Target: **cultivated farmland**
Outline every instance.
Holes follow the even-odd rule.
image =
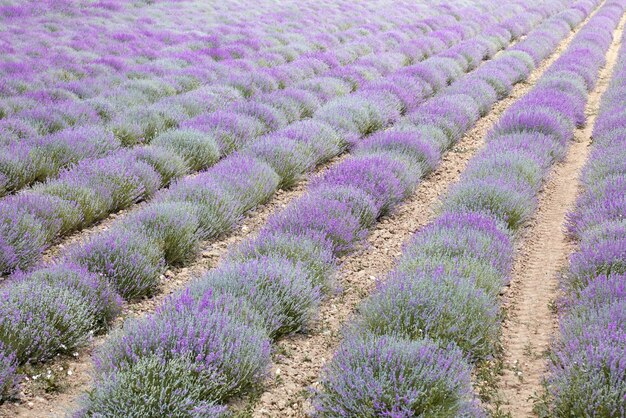
[[[0,417],[626,417],[626,0],[454,0],[450,1],[248,0],[0,0]]]

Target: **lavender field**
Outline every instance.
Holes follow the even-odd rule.
[[[0,417],[148,418],[159,417],[542,417],[626,417],[626,0],[279,0],[0,0]]]

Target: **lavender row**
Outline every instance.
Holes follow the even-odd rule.
[[[33,292],[38,286],[38,275],[49,277],[54,271],[53,279],[63,284],[63,278],[85,275],[85,271],[101,275],[108,281],[107,293],[113,288],[128,300],[153,293],[165,263],[176,265],[187,261],[195,255],[199,240],[212,238],[229,230],[246,210],[268,198],[276,188],[279,181],[288,179],[286,174],[298,169],[307,151],[321,161],[339,153],[347,144],[344,138],[328,125],[315,119],[285,128],[279,137],[274,139],[274,152],[270,153],[271,147],[264,148],[269,153],[261,157],[283,174],[279,175],[263,161],[243,155],[236,155],[224,160],[210,170],[192,179],[180,182],[159,196],[154,203],[106,233],[98,236],[86,244],[70,249],[63,264],[41,269],[27,276],[22,276],[4,288],[8,302],[3,318],[4,342],[17,351],[16,358],[20,363],[45,360],[60,351],[67,350],[82,342],[89,335],[80,332],[91,326],[92,330],[102,329],[108,321],[99,317],[98,327],[94,328],[93,316],[80,312],[80,318],[73,318],[72,312],[59,319],[56,313],[69,303],[60,299],[61,306],[56,305],[46,298],[44,306],[37,307],[37,300],[23,310],[18,305],[19,297],[9,297],[23,287]],[[34,314],[42,318],[32,333],[23,332],[23,325],[31,319]],[[119,311],[119,298],[106,298],[107,313]],[[70,321],[75,325],[84,324],[76,332],[64,333],[65,321]],[[370,146],[374,148],[381,146],[380,141],[374,141]],[[502,67],[513,62],[503,58]],[[35,277],[33,283],[24,284],[30,277]],[[75,306],[83,306],[79,300]],[[426,90],[432,91],[435,85]]]
[[[183,121],[200,113],[227,107],[231,102],[260,91],[282,89],[292,82],[310,77],[320,76],[323,72],[337,72],[339,63],[352,63],[360,56],[373,52],[374,48],[380,53],[398,46],[399,42],[414,38],[424,32],[457,21],[449,14],[417,22],[411,27],[405,26],[403,37],[389,38],[396,32],[388,31],[368,35],[342,46],[342,50],[355,50],[345,58],[339,51],[328,51],[316,53],[305,53],[304,58],[271,68],[255,68],[249,65],[242,69],[240,62],[221,64],[225,68],[218,71],[214,68],[212,83],[198,88],[197,83],[187,86],[171,87],[169,93],[162,93],[158,90],[168,86],[149,86],[144,79],[139,93],[162,100],[153,104],[135,100],[134,107],[127,103],[106,106],[98,105],[98,109],[78,111],[71,106],[68,114],[63,114],[67,107],[57,102],[51,103],[51,111],[40,105],[33,109],[26,109],[14,116],[18,119],[4,119],[2,133],[9,135],[16,130],[18,137],[27,137],[17,142],[6,136],[0,163],[0,192],[5,193],[17,190],[31,183],[55,176],[60,169],[85,158],[94,157],[110,152],[120,147],[149,142],[159,132],[179,126]],[[37,122],[47,135],[39,136],[37,131],[20,126],[23,112],[27,120],[29,115],[49,119]],[[54,132],[69,124],[77,127],[78,132]],[[367,67],[367,60],[362,60],[360,70],[376,73],[377,67]],[[439,33],[447,41],[453,34],[444,31]],[[108,133],[111,129],[115,134],[115,140],[108,139]],[[122,86],[122,91],[136,91],[130,86]],[[116,107],[122,109],[122,114],[115,117]],[[96,147],[103,139],[106,144]],[[102,123],[106,128],[97,128]],[[87,146],[81,146],[85,141]]]
[[[217,112],[196,117],[179,129],[159,135],[150,146],[121,151],[97,160],[86,160],[60,174],[58,179],[36,186],[32,191],[14,196],[2,203],[0,213],[12,226],[0,231],[5,247],[13,249],[0,256],[0,271],[9,272],[16,268],[26,268],[34,263],[44,248],[56,238],[91,224],[114,212],[153,195],[157,190],[185,173],[211,166],[223,155],[246,146],[246,153],[274,161],[283,157],[271,150],[304,126],[298,123],[283,127],[288,120],[303,118],[314,113],[317,120],[326,122],[348,135],[359,135],[382,127],[385,118],[398,116],[377,114],[369,108],[371,102],[387,102],[391,112],[403,113],[411,110],[422,100],[442,88],[446,83],[477,65],[484,56],[490,57],[512,37],[499,25],[495,25],[498,44],[492,39],[495,35],[487,34],[463,42],[421,63],[399,68],[384,78],[367,82],[363,79],[359,92],[338,100],[331,100],[333,96],[346,94],[349,89],[341,90],[327,78],[311,87],[323,88],[315,94],[307,90],[288,90],[265,96],[265,103],[248,103],[233,108],[234,112]],[[306,171],[315,161],[311,152],[301,146],[287,146],[282,153],[298,151],[302,156],[296,167],[273,167],[285,175],[290,170]],[[343,126],[346,122],[339,119],[345,111],[354,113],[353,118],[368,112],[363,126]],[[518,29],[541,18],[536,14],[528,14],[529,17],[517,22]],[[115,139],[109,134],[106,141],[98,141],[98,149],[108,149]],[[93,130],[81,130],[77,135],[84,140]],[[271,135],[252,140],[268,131],[276,131]],[[442,71],[444,66],[455,71],[448,73]],[[384,67],[387,63],[384,56],[379,65]],[[397,94],[401,101],[392,102]],[[354,75],[348,70],[345,77]],[[345,81],[334,79],[345,86]],[[284,178],[288,183],[294,179]],[[68,152],[59,152],[64,157]]]
[[[268,2],[257,2],[251,7],[238,7],[231,3],[215,4],[203,7],[194,1],[184,5],[163,3],[154,6],[124,7],[106,10],[96,7],[85,8],[78,2],[68,2],[65,14],[52,10],[34,19],[6,19],[7,31],[2,34],[11,41],[3,52],[7,54],[2,66],[5,77],[3,96],[17,95],[29,90],[62,88],[81,97],[93,97],[102,93],[115,97],[106,87],[119,84],[126,79],[134,79],[137,87],[142,86],[141,79],[157,77],[153,86],[158,88],[160,80],[177,81],[176,77],[195,77],[207,81],[229,69],[221,67],[220,62],[241,63],[240,70],[250,65],[286,62],[303,53],[338,47],[343,43],[384,27],[388,18],[403,23],[408,23],[407,15],[434,16],[445,9],[438,8],[429,9],[421,4],[400,4],[397,9],[381,13],[380,8],[385,6],[385,2],[368,5],[351,5],[340,2],[301,3],[299,11],[287,6],[281,11],[282,16],[267,11]],[[218,16],[221,5],[230,16],[217,25],[201,21],[213,14]],[[243,20],[237,18],[265,8],[267,14],[261,19]],[[176,8],[177,18],[153,18],[160,13],[172,13]],[[370,17],[380,13],[379,24],[367,23]],[[77,32],[84,36],[80,41],[73,37]],[[88,81],[92,86],[81,85],[80,80]],[[99,78],[104,78],[108,85],[97,82]],[[50,73],[49,66],[62,74]],[[135,21],[129,24],[129,13]],[[25,4],[25,8],[33,8],[32,4]],[[187,64],[192,64],[199,68],[193,69]],[[93,54],[84,54],[86,48]]]
[[[97,92],[87,92],[78,80],[73,80],[66,94],[59,90],[38,92],[28,100],[10,100],[0,113],[7,115],[24,108],[26,119],[38,119],[37,125],[46,132],[59,129],[68,124],[84,123],[102,118],[105,122],[113,118],[115,113],[122,113],[120,121],[112,121],[112,127],[124,141],[135,137],[150,136],[155,124],[161,128],[185,114],[179,106],[172,107],[173,103],[161,103],[145,108],[155,100],[192,89],[196,89],[200,83],[229,84],[249,94],[250,89],[241,83],[256,83],[256,88],[269,87],[277,83],[276,77],[305,72],[311,68],[299,68],[298,63],[293,61],[297,56],[331,63],[350,62],[362,55],[385,47],[406,38],[406,34],[417,30],[430,31],[429,25],[455,22],[454,8],[426,8],[409,4],[395,6],[388,19],[398,22],[402,32],[390,28],[392,24],[364,25],[362,29],[352,28],[339,33],[325,34],[322,39],[313,35],[312,45],[301,46],[284,57],[276,53],[281,59],[268,61],[261,46],[264,42],[253,37],[240,40],[256,53],[261,61],[228,59],[218,63],[206,62],[207,57],[200,53],[186,53],[178,59],[187,63],[188,68],[184,66],[185,73],[182,80],[172,80],[170,75],[162,80],[148,80],[137,75],[138,71],[155,71],[154,66],[143,65],[136,69],[123,64],[110,57],[102,60],[118,72],[127,71],[131,79],[114,89],[110,89],[110,84],[119,84],[110,80]],[[13,122],[4,120],[4,133],[14,132],[18,136],[30,135],[28,127],[19,118]],[[119,33],[113,33],[108,40],[125,44],[137,41],[141,44],[146,39],[132,35],[119,39]],[[85,109],[76,109],[77,104],[64,105],[74,95],[79,95],[91,104]],[[408,15],[432,15],[423,22],[406,23]],[[188,36],[175,36],[161,33],[159,39],[171,37],[183,43],[189,41]],[[39,101],[51,101],[49,112],[39,104],[35,110],[28,103],[35,104]],[[170,73],[171,62],[163,60],[170,65],[166,68],[158,68],[157,73]],[[228,27],[219,29],[226,39],[233,28]],[[150,50],[163,50],[163,46],[153,45]],[[443,33],[445,41],[456,35]],[[471,14],[477,10],[458,9]],[[88,87],[99,86],[99,83],[90,82]],[[229,94],[218,88],[217,94]],[[213,38],[207,36],[208,42],[216,42]],[[20,66],[20,73],[29,72]],[[137,53],[136,48],[129,48],[130,52]],[[358,42],[359,37],[370,42]],[[129,111],[129,107],[136,107],[136,111]],[[438,16],[434,11],[445,13]],[[31,129],[30,136],[37,134]],[[377,21],[382,17],[376,13]],[[139,50],[145,53],[143,45]]]
[[[609,86],[603,96],[593,132],[592,151],[582,173],[583,190],[575,209],[569,216],[569,231],[579,244],[579,248],[571,257],[570,268],[563,281],[564,298],[561,304],[560,334],[552,348],[550,358],[550,371],[546,381],[549,411],[554,417],[585,416],[620,417],[626,415],[626,290],[626,114],[624,110],[626,87],[626,44],[622,44]]]
[[[280,134],[251,148],[256,158],[238,155],[227,158],[211,169],[195,177],[178,182],[168,190],[160,194],[153,204],[135,214],[120,225],[115,225],[109,233],[98,235],[86,245],[79,245],[71,250],[67,258],[95,272],[106,276],[124,298],[130,299],[151,294],[158,284],[160,271],[166,263],[173,265],[186,262],[195,255],[198,242],[218,236],[230,230],[245,211],[269,197],[280,183],[287,186],[295,180],[297,175],[317,164],[339,153],[348,146],[346,135],[360,136],[359,130],[338,134],[336,129],[321,121],[330,112],[322,112],[318,118],[292,125],[282,130]],[[18,356],[21,362],[46,359],[60,347],[51,343],[48,347],[33,343],[34,352],[25,351]],[[388,107],[384,101],[379,107],[377,114],[371,115],[371,120],[377,120]],[[127,177],[120,183],[120,192],[128,192],[129,183]],[[418,79],[428,92],[437,87]],[[366,101],[360,104],[367,109],[375,110],[374,104]],[[382,146],[375,140],[371,147]],[[388,117],[395,117],[397,112],[391,112]],[[512,61],[503,59],[503,65]],[[379,128],[386,124],[380,123]]]
[[[132,399],[140,393],[146,407],[157,414],[178,413],[189,416],[200,411],[226,411],[218,405],[263,378],[269,360],[270,340],[303,329],[326,292],[333,290],[332,277],[337,258],[353,249],[379,217],[390,210],[411,192],[423,174],[431,170],[445,147],[456,140],[479,116],[479,103],[450,87],[450,92],[427,102],[405,118],[397,130],[393,129],[369,136],[356,147],[356,155],[314,180],[308,194],[271,218],[258,237],[245,243],[232,254],[227,262],[170,299],[151,317],[127,322],[123,329],[115,333],[98,355],[97,368],[100,376],[97,387],[78,416],[92,416],[100,413],[129,414],[138,406]],[[498,68],[505,84],[523,79],[530,57],[525,60],[517,52],[513,57],[506,54],[495,60],[498,64],[486,65],[477,70],[479,81]],[[207,382],[188,378],[205,369],[217,370],[222,380],[208,391],[197,391]],[[176,398],[162,395],[164,386],[143,378],[155,374],[179,377],[167,385],[167,391],[177,389],[186,395]],[[457,108],[464,115],[449,123],[436,111],[454,100],[462,100]],[[128,397],[121,388],[128,385],[142,389]],[[545,6],[555,11],[563,4],[555,2]],[[183,377],[178,371],[187,369],[192,371]],[[497,101],[496,91],[492,88],[491,100]],[[473,104],[473,110],[462,110],[467,104]],[[208,352],[215,353],[211,358],[205,357]],[[351,115],[349,121],[357,120]]]
[[[266,73],[255,72],[252,78],[247,70],[245,76],[224,75],[225,82],[200,88],[165,100],[149,107],[141,106],[137,114],[126,109],[121,124],[114,128],[115,138],[104,128],[93,126],[82,126],[31,140],[24,140],[6,147],[0,161],[0,194],[18,190],[31,183],[55,177],[61,169],[87,158],[96,158],[119,150],[122,145],[127,146],[151,142],[158,148],[166,147],[170,151],[181,151],[179,141],[168,147],[171,136],[181,136],[177,133],[158,136],[159,132],[190,124],[184,120],[221,108],[217,115],[209,116],[213,121],[210,133],[228,142],[221,147],[230,148],[232,139],[216,132],[225,121],[246,126],[246,134],[252,135],[309,114],[309,107],[317,105],[317,100],[345,94],[355,89],[367,79],[376,79],[389,72],[447,48],[478,30],[477,19],[489,23],[484,15],[467,14],[472,17],[457,23],[451,15],[443,15],[417,22],[405,30],[402,43],[397,39],[380,44],[394,32],[383,32],[380,37],[370,38],[380,51],[375,58],[365,55],[345,66],[339,66],[333,50],[311,56],[271,69]],[[246,103],[242,96],[277,89],[281,90],[273,94],[267,93],[255,98],[257,103]],[[473,45],[460,45],[454,50],[457,54],[474,52],[466,50]],[[294,82],[312,77],[307,82],[299,81],[294,89],[282,90]],[[502,28],[513,25],[514,17],[502,22]],[[516,7],[500,7],[497,14]],[[355,42],[356,46],[369,47],[366,42]],[[499,38],[495,31],[485,39]],[[386,49],[403,51],[402,53],[382,52]],[[422,32],[433,32],[426,37],[421,37]],[[187,135],[187,128],[180,134]],[[362,53],[371,52],[365,48]],[[143,149],[137,153],[146,153]]]
[[[498,304],[500,289],[507,283],[513,259],[515,233],[532,213],[537,195],[551,165],[563,155],[577,125],[585,122],[579,118],[584,109],[588,91],[592,89],[612,38],[612,34],[624,10],[624,5],[616,1],[606,3],[576,35],[567,49],[546,72],[531,91],[507,110],[488,135],[486,148],[471,160],[460,181],[444,199],[442,213],[435,221],[419,231],[407,245],[397,266],[371,297],[360,305],[356,319],[347,327],[345,340],[323,373],[320,390],[314,399],[317,415],[323,417],[356,416],[486,416],[474,394],[472,387],[472,365],[492,358],[497,352],[501,315]],[[591,12],[596,4],[584,1],[575,3],[570,10],[556,16],[550,24],[555,29],[573,10],[582,18]],[[569,30],[549,31],[539,28],[540,40],[555,47]]]

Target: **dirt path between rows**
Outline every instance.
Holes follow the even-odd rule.
[[[311,412],[310,389],[315,388],[320,371],[333,354],[341,340],[341,329],[354,313],[356,305],[370,294],[375,287],[376,282],[392,269],[397,258],[401,255],[402,247],[415,232],[432,220],[437,214],[441,198],[452,184],[458,180],[468,161],[483,147],[485,135],[508,107],[529,91],[538,79],[567,46],[573,37],[574,32],[558,45],[556,51],[534,70],[526,81],[515,85],[510,96],[498,102],[488,114],[479,120],[473,129],[469,131],[443,159],[438,168],[424,179],[410,198],[398,207],[394,213],[380,220],[369,236],[363,249],[342,259],[338,280],[343,292],[326,300],[321,307],[319,317],[312,325],[307,334],[297,334],[283,339],[278,342],[270,379],[265,392],[261,394],[253,413],[253,417],[305,417]]]
[[[546,352],[557,328],[557,317],[553,305],[558,296],[558,284],[559,276],[567,266],[569,257],[576,244],[567,238],[565,228],[566,214],[573,209],[580,188],[579,177],[583,166],[588,156],[592,130],[599,107],[600,98],[608,86],[620,45],[621,34],[626,20],[625,14],[614,34],[614,39],[608,51],[606,65],[601,71],[597,85],[590,94],[585,111],[588,120],[585,128],[576,130],[574,142],[571,146],[565,159],[554,168],[540,196],[538,208],[535,215],[524,231],[512,276],[511,284],[503,298],[507,316],[503,326],[504,362],[504,372],[500,384],[500,398],[503,403],[502,409],[516,418],[533,416],[534,401],[542,390],[542,377],[546,368]]]

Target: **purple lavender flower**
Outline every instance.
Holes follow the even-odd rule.
[[[31,192],[27,192],[11,196],[5,200],[6,205],[18,208],[23,212],[32,215],[42,226],[46,234],[46,242],[51,242],[57,235],[64,234],[77,229],[82,224],[82,215],[79,207],[75,203],[53,196]]]
[[[257,259],[264,257],[271,257],[284,258],[306,270],[313,286],[318,287],[325,293],[331,291],[333,287],[333,281],[336,264],[332,251],[332,243],[320,233],[310,233],[303,235],[295,235],[284,233],[263,232],[253,240],[244,241],[236,250],[230,252],[228,257],[232,264],[238,261]]]
[[[624,401],[626,394],[626,359],[624,354],[626,345],[626,322],[624,301],[623,297],[612,302],[606,300],[598,307],[584,306],[578,307],[561,321],[561,336],[556,344],[550,357],[550,375],[547,381],[547,387],[551,396],[550,407],[554,414],[583,416],[587,415],[620,416],[626,412]]]
[[[477,213],[465,212],[467,213],[445,213],[437,221],[420,231],[404,249],[403,255],[398,264],[398,270],[411,274],[425,269],[427,270],[439,266],[450,272],[462,273],[470,272],[475,268],[492,274],[487,275],[470,275],[475,280],[477,285],[491,294],[496,294],[505,283],[509,271],[512,266],[512,247],[511,238],[503,226],[488,216]]]
[[[34,188],[34,192],[42,195],[56,197],[68,202],[68,219],[74,219],[73,208],[78,208],[81,221],[78,225],[69,222],[68,225],[73,225],[75,229],[90,225],[96,221],[102,219],[109,213],[109,209],[112,205],[112,196],[104,190],[100,189],[94,189],[82,184],[75,180],[70,181],[51,181],[38,186]]]
[[[370,136],[358,145],[356,152],[389,151],[396,152],[407,157],[408,160],[412,161],[420,167],[422,173],[427,173],[434,168],[439,158],[439,153],[431,139],[419,134],[410,132],[384,131]]]
[[[12,352],[0,342],[0,400],[4,400],[12,396],[16,386],[19,381],[19,377],[17,373],[17,365],[15,353]]]
[[[220,161],[213,169],[204,173],[213,176],[212,182],[230,192],[237,200],[241,205],[243,210],[246,211],[254,207],[267,201],[277,189],[280,180],[278,174],[265,162],[256,158],[242,154],[236,154]]]
[[[307,90],[303,89],[288,88],[270,94],[261,96],[259,100],[276,108],[282,111],[289,123],[298,121],[298,120],[311,117],[314,113],[321,105],[320,99],[312,93]]]
[[[343,343],[322,375],[321,388],[314,396],[315,417],[376,416],[404,417],[421,416],[455,416],[482,417],[472,390],[470,379],[470,368],[460,351],[452,345],[442,348],[428,340],[409,341],[390,336],[377,337],[366,334],[360,337],[352,337]]]
[[[573,135],[573,123],[550,108],[541,106],[526,107],[522,100],[520,103],[507,111],[497,124],[494,130],[495,134],[503,134],[533,132],[537,132],[553,136],[555,141],[562,144],[571,139]]]
[[[299,331],[305,328],[313,313],[317,310],[321,297],[320,288],[313,284],[313,278],[309,276],[308,271],[298,263],[294,263],[289,259],[276,256],[262,256],[257,258],[227,264],[210,272],[191,286],[190,291],[195,294],[206,294],[210,292],[214,295],[227,294],[245,299],[259,314],[263,320],[263,324],[270,337],[277,338],[283,335]]]
[[[85,342],[98,327],[97,308],[89,303],[94,300],[77,292],[75,286],[50,282],[43,278],[39,280],[18,280],[4,286],[0,291],[2,297],[0,303],[0,341],[10,352],[14,352],[18,363],[45,361],[58,353],[71,350]]]
[[[76,418],[82,418],[100,416],[130,416],[139,415],[158,416],[197,417],[202,416],[219,418],[228,416],[226,407],[215,404],[215,393],[220,391],[223,379],[218,372],[199,364],[190,356],[181,356],[165,361],[156,356],[141,357],[132,367],[99,379],[97,387],[82,400],[82,408],[72,416]]]
[[[590,279],[600,275],[620,275],[626,273],[626,240],[623,236],[613,240],[605,240],[588,245],[582,245],[576,253],[572,255],[570,270],[572,277],[572,285],[576,288],[584,287]]]
[[[361,156],[346,160],[341,164],[332,168],[314,181],[312,186],[313,190],[321,185],[337,187],[342,186],[350,186],[360,189],[370,195],[375,203],[378,216],[384,214],[402,199],[411,189],[415,183],[410,181],[406,166],[400,162],[379,156]]]
[[[199,224],[198,235],[200,239],[205,240],[215,238],[229,231],[239,220],[244,211],[240,202],[226,189],[213,181],[214,177],[210,171],[191,178],[184,179],[173,184],[169,190],[158,197],[156,201],[169,202],[184,202],[193,205],[193,212],[197,216]]]
[[[63,288],[74,293],[83,299],[83,303],[87,304],[93,311],[96,322],[96,331],[105,330],[121,311],[122,300],[107,280],[103,280],[101,276],[90,272],[83,267],[69,263],[61,263],[39,269],[27,274],[22,273],[13,277],[15,281],[26,280],[52,286],[56,288]]]
[[[68,250],[66,258],[70,261],[85,267],[90,271],[104,275],[103,280],[109,280],[122,297],[129,299],[137,298],[154,293],[159,282],[160,275],[164,267],[163,253],[158,242],[148,236],[139,233],[130,234],[121,227],[96,236],[86,243],[74,246]]]
[[[299,83],[295,86],[299,89],[303,89],[312,93],[321,101],[325,102],[331,99],[347,95],[352,91],[352,86],[347,82],[341,79],[333,77],[315,77],[317,78],[307,80]]]
[[[26,210],[16,206],[3,202],[0,206],[0,272],[4,273],[8,273],[18,269],[24,269],[36,262],[46,245],[46,232],[41,222],[33,215]]]
[[[380,335],[394,335],[413,340],[428,338],[447,344],[453,341],[469,357],[475,360],[488,358],[495,353],[500,327],[498,309],[493,298],[477,287],[474,281],[446,274],[441,271],[430,274],[420,272],[409,274],[395,274],[379,287],[374,295],[359,306],[359,315],[353,327]]]
[[[261,121],[266,127],[265,131],[269,132],[277,130],[287,125],[287,121],[286,117],[282,115],[282,113],[267,105],[255,102],[239,102],[231,107],[232,111],[241,114],[253,117]]]
[[[313,233],[321,234],[333,243],[333,253],[340,254],[350,250],[363,238],[364,232],[360,223],[360,219],[351,212],[350,204],[328,199],[313,193],[300,199],[269,219],[264,231],[275,233],[284,233],[298,236]]]
[[[478,108],[480,116],[484,116],[488,112],[492,105],[496,103],[497,99],[497,94],[495,89],[486,81],[476,76],[469,75],[458,80],[446,89],[446,93],[461,94],[470,95],[473,99]]]
[[[161,184],[161,180],[158,174],[147,164],[137,161],[128,154],[114,155],[95,160],[85,160],[68,170],[61,173],[58,179],[49,184],[66,183],[85,186],[101,194],[110,196],[111,206],[108,211],[113,211],[125,208],[138,201],[146,198],[154,194]]]
[[[183,123],[181,127],[189,128],[204,132],[214,137],[217,141],[219,145],[221,155],[227,154],[235,150],[239,149],[253,138],[263,134],[266,128],[264,124],[259,120],[250,116],[223,111],[219,111],[209,114],[202,114]]]
[[[313,145],[293,140],[283,136],[273,135],[260,138],[245,148],[242,152],[266,163],[277,173],[280,178],[280,182],[277,187],[287,189],[293,187],[298,181],[303,173],[312,169],[316,163],[322,156],[316,154],[316,150]]]
[[[161,187],[168,186],[171,182],[180,178],[185,174],[191,171],[184,159],[180,156],[172,152],[168,149],[157,146],[139,146],[134,148],[129,152],[136,160],[147,164],[153,168],[159,175],[161,179]]]
[[[58,174],[59,170],[86,158],[100,158],[120,148],[120,143],[114,138],[113,134],[97,126],[82,126],[64,130],[55,134],[37,139],[33,144],[34,159],[39,171],[38,181]]]
[[[296,141],[303,142],[311,146],[315,149],[318,156],[318,163],[323,162],[342,153],[348,146],[347,139],[329,125],[321,121],[315,120],[304,120],[290,125],[276,133],[277,136],[285,136]]]
[[[192,367],[187,369],[190,373],[202,372],[211,378],[202,382],[210,382],[210,391],[203,392],[203,398],[197,401],[217,402],[230,397],[258,382],[264,377],[270,360],[270,343],[265,331],[251,323],[238,319],[243,305],[232,303],[232,299],[207,297],[200,300],[188,297],[177,299],[154,314],[138,320],[127,320],[122,329],[112,334],[104,346],[96,353],[96,368],[98,379],[107,379],[132,370],[141,362],[152,358],[164,364],[174,361],[192,361]],[[142,379],[134,373],[130,376],[134,379]],[[186,376],[180,376],[183,382],[187,380]],[[190,384],[195,379],[189,379]]]
[[[535,206],[535,199],[533,191],[530,187],[518,181],[510,181],[505,178],[501,178],[496,174],[491,178],[475,179],[471,178],[453,188],[446,198],[444,205],[445,210],[451,212],[477,212],[495,217],[506,224],[512,229],[517,229],[530,217]]]

